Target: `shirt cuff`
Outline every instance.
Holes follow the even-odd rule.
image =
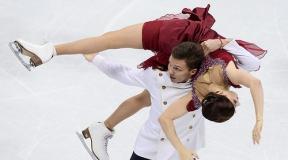
[[[104,61],[106,59],[102,56],[98,55],[96,55],[93,59],[91,63],[96,64],[98,64]]]
[[[232,40],[223,47],[223,49],[228,50],[230,50],[231,46],[233,48],[235,48],[235,46],[239,46],[237,42],[233,39],[234,40]]]

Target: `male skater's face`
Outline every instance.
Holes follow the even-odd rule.
[[[181,60],[173,58],[173,56],[170,56],[169,61],[168,67],[168,71],[170,76],[171,81],[175,83],[180,83],[187,82],[191,77],[191,76],[195,74],[197,70],[195,69],[189,70],[189,69],[185,61],[186,60]]]

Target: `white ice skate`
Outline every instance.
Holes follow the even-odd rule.
[[[50,43],[47,43],[43,45],[36,45],[25,41],[20,39],[17,40],[9,43],[9,46],[13,52],[22,64],[23,64],[30,72],[32,67],[35,67],[47,62],[55,55],[56,55],[56,51],[54,46]],[[27,57],[29,59],[29,63],[27,59]]]
[[[94,160],[109,160],[109,156],[107,150],[108,139],[112,138],[113,134],[113,132],[112,132],[108,129],[106,127],[103,123],[98,122],[91,125],[86,129],[82,131],[82,135],[79,133],[78,132],[76,133],[78,136],[83,145],[92,158]],[[90,150],[84,139],[90,139]]]

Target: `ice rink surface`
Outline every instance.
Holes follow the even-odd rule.
[[[90,158],[75,135],[75,131],[79,131],[94,121],[102,121],[126,98],[140,92],[142,88],[129,87],[108,78],[92,65],[86,62],[81,55],[56,57],[49,63],[37,68],[29,73],[17,60],[8,47],[8,42],[20,37],[26,40],[38,43],[50,42],[57,43],[70,41],[85,37],[99,35],[107,31],[118,29],[131,24],[152,20],[168,13],[179,13],[184,7],[193,8],[197,6],[206,6],[209,2],[212,6],[210,11],[217,20],[213,28],[224,36],[247,40],[256,43],[260,46],[270,51],[263,60],[261,70],[253,74],[262,80],[265,93],[265,114],[261,145],[252,145],[252,129],[254,125],[254,114],[253,103],[248,89],[237,90],[241,104],[236,114],[229,122],[222,124],[217,124],[206,121],[206,147],[198,152],[201,160],[286,160],[288,156],[288,110],[287,99],[288,59],[287,55],[288,43],[288,2],[284,0],[216,0],[212,1],[196,0],[79,0],[0,0],[0,134],[0,160],[86,160]],[[116,127],[116,133],[109,145],[109,152],[112,160],[128,160],[131,154],[135,138],[141,125],[147,117],[148,109],[145,109]],[[116,61],[134,67],[152,54],[148,51],[127,49],[105,51],[101,54]]]

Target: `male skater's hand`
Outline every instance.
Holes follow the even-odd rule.
[[[252,136],[254,145],[255,144],[259,144],[260,142],[261,137],[261,133],[263,125],[263,120],[257,120],[253,130]]]
[[[84,57],[87,61],[92,62],[94,58],[96,55],[96,53],[92,53],[94,54],[83,54]]]
[[[198,155],[195,151],[186,149],[182,149],[184,150],[179,151],[180,160],[194,160],[199,159]]]

